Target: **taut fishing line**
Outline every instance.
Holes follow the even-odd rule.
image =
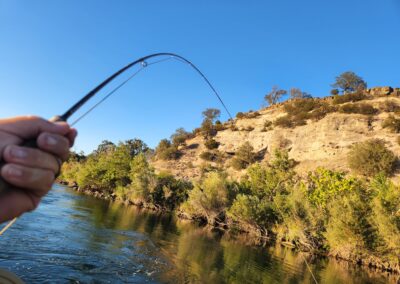
[[[129,69],[137,65],[141,65],[140,69],[135,72],[109,92],[98,102],[71,123],[69,124],[72,126],[76,124],[110,97],[122,87],[142,71],[148,67],[157,64],[170,60],[175,60],[182,63],[187,64],[201,76],[210,88],[221,104],[231,120],[234,120],[226,105],[219,94],[211,83],[203,73],[189,60],[179,55],[172,53],[157,53],[149,55],[140,58],[122,68],[113,74],[93,89],[82,98],[62,115],[54,117],[50,120],[54,122],[59,121],[66,121],[101,90],[117,77]],[[17,218],[13,218],[0,232],[0,236],[3,234],[16,222]],[[0,193],[5,191],[9,186],[0,176]],[[33,140],[28,140],[23,145],[30,147],[36,147],[36,142]],[[305,262],[309,271],[310,271],[314,281],[318,283],[304,256],[303,257]],[[147,62],[152,58],[166,57],[153,62]]]
[[[50,121],[56,122],[59,121],[66,121],[101,90],[112,81],[126,71],[137,65],[142,66],[135,72],[109,92],[97,103],[71,123],[71,126],[75,124],[85,117],[102,103],[106,100],[143,70],[152,65],[164,62],[168,60],[174,59],[179,62],[187,64],[201,76],[210,88],[221,104],[231,120],[233,119],[231,114],[221,97],[214,87],[204,74],[189,60],[177,54],[171,53],[155,53],[140,58],[130,63],[113,74],[106,79],[83,97],[62,115],[53,117]],[[7,191],[10,187],[10,185],[0,177],[0,193]],[[25,142],[21,145],[29,147],[36,148],[36,138]],[[7,224],[0,232],[0,236],[13,225],[18,218],[15,218]],[[148,62],[148,61],[155,58],[162,58],[156,61]]]

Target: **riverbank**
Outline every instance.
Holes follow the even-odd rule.
[[[194,217],[181,210],[172,210],[164,207],[141,201],[124,200],[116,194],[111,192],[106,192],[102,190],[90,189],[82,189],[75,182],[69,183],[65,181],[61,181],[60,183],[67,185],[74,190],[83,194],[92,196],[99,199],[113,201],[118,201],[125,205],[129,205],[157,212],[174,213],[179,218],[189,220],[197,223],[202,226],[206,226],[213,230],[217,230],[235,237],[246,235],[246,241],[254,246],[260,246],[271,245],[275,243],[292,250],[300,251],[307,254],[307,258],[312,256],[333,258],[339,261],[343,261],[351,263],[355,265],[364,267],[370,271],[376,273],[388,273],[394,276],[400,274],[400,267],[398,263],[360,251],[359,253],[353,253],[351,250],[347,251],[325,252],[320,250],[315,250],[304,244],[277,238],[267,233],[260,230],[254,226],[241,225],[230,220],[226,222],[215,222],[211,223],[203,218]],[[400,275],[398,279],[400,280]]]

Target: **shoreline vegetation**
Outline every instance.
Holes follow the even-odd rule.
[[[224,159],[215,135],[229,127],[232,131],[238,131],[233,121],[222,124],[218,119],[220,111],[216,109],[208,109],[203,112],[203,124],[190,133],[180,128],[171,136],[171,140],[163,139],[154,151],[139,139],[127,140],[116,145],[109,141],[103,141],[94,152],[88,155],[72,153],[68,162],[64,164],[59,180],[79,191],[102,199],[115,200],[155,210],[174,212],[178,217],[191,220],[233,234],[244,234],[255,239],[262,239],[315,255],[332,257],[348,261],[384,272],[400,274],[400,185],[395,184],[391,179],[399,164],[398,157],[386,145],[383,139],[371,139],[356,143],[349,149],[347,162],[352,172],[342,172],[320,167],[302,176],[295,171],[297,162],[289,157],[289,150],[284,148],[269,149],[271,156],[268,161],[261,159],[248,141],[241,145],[230,160],[230,166],[241,174],[239,178],[228,175],[225,164],[218,162]],[[374,89],[365,90],[366,83],[354,74],[350,74],[355,81],[351,87],[341,87],[345,94],[339,95],[337,89],[332,90],[332,97],[319,99],[299,90],[291,91],[291,100],[279,104],[286,115],[265,123],[263,131],[269,131],[272,127],[291,128],[307,124],[308,120],[320,120],[328,113],[339,112],[347,114],[356,113],[367,117],[369,122],[378,112],[390,112],[388,118],[383,121],[382,128],[394,133],[400,133],[400,106],[391,100],[378,109],[361,101],[370,100]],[[166,162],[180,159],[187,140],[200,135],[208,151],[201,153],[199,158],[205,161],[196,179],[178,178],[170,173],[157,171],[152,165],[153,161],[161,160]],[[273,89],[265,98],[271,106],[278,104],[278,99],[285,93],[281,90]],[[238,113],[236,120],[259,114],[255,111],[247,114]],[[385,95],[400,96],[400,89],[390,89]]]
[[[311,173],[305,178],[299,177],[293,169],[295,162],[289,158],[287,152],[277,150],[268,164],[255,163],[247,168],[246,173],[240,181],[231,180],[223,171],[216,170],[207,172],[196,182],[180,180],[167,173],[156,173],[147,160],[146,151],[130,156],[128,145],[133,145],[129,141],[89,156],[82,160],[74,156],[65,165],[60,180],[77,191],[107,200],[118,200],[125,203],[154,210],[173,212],[180,218],[188,219],[232,234],[245,234],[254,239],[263,239],[305,252],[322,256],[329,256],[388,272],[400,273],[399,253],[400,233],[400,215],[397,209],[400,197],[400,189],[381,172],[372,179],[368,180],[321,168]]]

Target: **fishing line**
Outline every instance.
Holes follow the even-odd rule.
[[[156,64],[172,59],[174,59],[180,62],[188,64],[193,69],[200,75],[211,89],[222,105],[231,120],[234,120],[226,105],[219,94],[211,83],[207,78],[200,70],[199,68],[190,61],[182,56],[172,53],[155,53],[140,58],[122,68],[110,76],[88,93],[64,113],[63,115],[54,117],[50,120],[54,122],[59,121],[66,121],[77,111],[107,85],[117,77],[132,67],[140,64],[141,68],[108,93],[97,103],[70,124],[74,125],[89,114],[92,111],[111,96],[118,90],[127,83],[145,68],[151,65]],[[0,193],[11,187],[0,176]],[[13,218],[0,232],[0,236],[8,230],[15,222],[18,218]],[[23,142],[22,146],[26,146],[36,148],[36,139]],[[154,58],[163,57],[166,56],[168,57],[147,64],[147,60]]]
[[[149,66],[163,62],[173,59],[172,57],[167,57],[169,58],[161,59],[159,60],[154,62],[148,63],[146,61],[142,61],[141,68],[134,73],[116,87],[108,93],[98,102],[94,105],[88,110],[70,124],[72,126],[73,126],[85,117],[102,103],[110,97],[118,90],[132,79],[142,71]]]

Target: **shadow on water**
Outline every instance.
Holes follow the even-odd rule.
[[[106,228],[121,232],[138,232],[148,236],[152,243],[141,240],[134,242],[132,246],[143,247],[154,246],[172,266],[156,274],[157,281],[168,283],[314,283],[313,278],[304,261],[303,257],[294,251],[280,246],[266,247],[258,247],[247,245],[249,241],[244,238],[222,235],[207,228],[185,221],[180,220],[171,214],[162,214],[140,209],[134,206],[128,206],[115,202],[105,202],[90,198],[77,199],[74,205],[77,211],[81,208],[92,208],[92,222],[98,229]],[[367,270],[346,262],[317,258],[306,256],[319,283],[396,283],[397,277]],[[121,241],[129,241],[129,235],[118,235]]]
[[[38,210],[31,214],[24,215],[0,240],[0,267],[8,269],[20,276],[28,283],[266,283],[313,283],[312,277],[301,255],[288,249],[279,246],[269,247],[251,246],[252,242],[243,236],[234,237],[227,234],[222,234],[186,221],[179,220],[172,214],[162,214],[139,209],[133,206],[128,206],[115,202],[108,202],[85,196],[57,186],[46,198]],[[348,263],[325,259],[307,257],[319,283],[396,283],[396,276],[388,276],[358,267]]]

